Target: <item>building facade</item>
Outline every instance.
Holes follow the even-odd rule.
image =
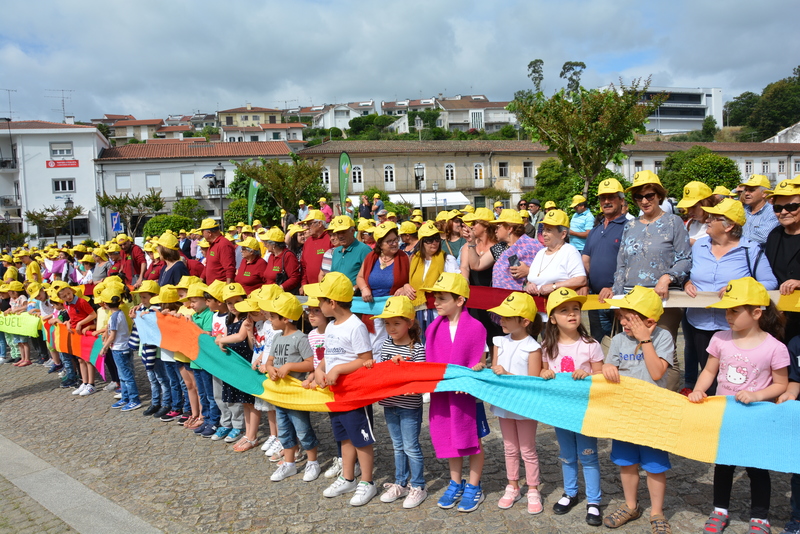
[[[249,103],[244,107],[234,108],[217,112],[219,127],[252,127],[260,125],[261,123],[276,124],[281,122],[281,111],[277,109],[254,107]]]
[[[668,99],[649,118],[650,122],[647,126],[647,130],[665,133],[682,133],[702,129],[702,124],[706,117],[713,117],[720,128],[723,124],[723,111],[722,92],[721,88],[675,88],[650,86],[644,96],[648,100],[658,93],[668,93]]]

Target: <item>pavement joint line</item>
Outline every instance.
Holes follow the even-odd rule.
[[[104,497],[37,456],[0,434],[0,474],[10,482],[81,534],[104,534],[112,531],[116,534],[154,534],[162,532],[110,500]]]

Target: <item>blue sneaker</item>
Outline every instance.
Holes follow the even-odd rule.
[[[476,486],[467,483],[464,488],[462,497],[458,507],[458,512],[471,512],[477,509],[478,506],[484,501],[485,497],[480,484]]]
[[[204,429],[200,434],[203,438],[210,438],[216,434],[217,427],[212,425],[209,423],[207,423]]]
[[[455,506],[462,497],[463,493],[464,493],[466,481],[462,480],[460,484],[452,480],[451,480],[445,492],[436,504],[441,508],[449,509]]]
[[[241,429],[233,428],[223,440],[227,443],[235,443],[240,438],[242,434],[242,430]]]
[[[206,428],[210,426],[210,424],[206,422],[203,422],[200,426],[193,430],[194,434],[201,434]]]
[[[140,402],[137,402],[131,401],[121,408],[121,411],[124,412],[135,410],[141,407],[142,406]]]
[[[780,534],[796,534],[800,533],[800,521],[796,520],[797,519],[793,519],[785,525],[784,529]]]
[[[111,408],[117,409],[121,409],[122,408],[128,404],[128,401],[119,400],[112,405]]]
[[[233,429],[229,427],[223,427],[219,426],[213,436],[211,436],[212,441],[218,441],[224,439]]]

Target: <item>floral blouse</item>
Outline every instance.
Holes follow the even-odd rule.
[[[633,219],[625,224],[617,257],[617,269],[614,279],[613,292],[617,295],[623,294],[625,289],[637,285],[654,288],[660,277],[666,274],[673,276],[682,287],[690,272],[692,260],[691,247],[687,231],[680,216],[665,213],[661,217],[647,225],[639,219]]]

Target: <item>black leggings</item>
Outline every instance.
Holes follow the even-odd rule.
[[[104,360],[108,371],[107,381],[112,382],[119,384],[120,382],[117,368],[115,363],[113,357],[111,357],[111,351],[109,350]]]
[[[770,506],[771,481],[769,471],[763,469],[747,467],[745,468],[750,479],[751,495],[751,504],[750,517],[767,520]],[[714,484],[713,488],[714,496],[713,502],[715,507],[727,509],[729,508],[734,472],[737,466],[715,465]]]

